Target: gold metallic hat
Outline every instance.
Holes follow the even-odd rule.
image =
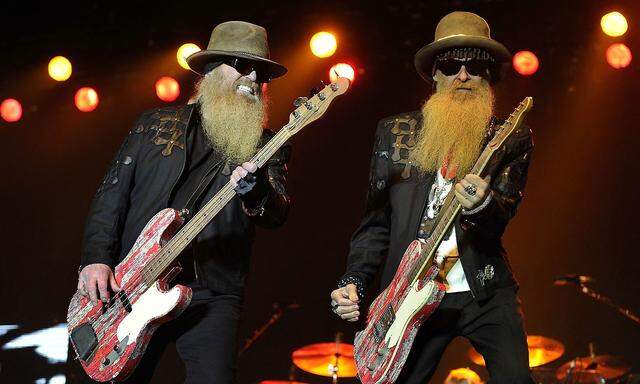
[[[421,48],[415,55],[414,62],[416,69],[422,78],[428,81],[433,81],[432,76],[432,69],[436,55],[446,50],[457,48],[479,48],[485,50],[494,58],[497,63],[507,62],[511,60],[511,54],[505,46],[490,37],[490,26],[483,18],[474,13],[457,11],[448,14],[442,18],[436,27],[434,41]]]
[[[194,53],[185,59],[192,71],[204,76],[204,68],[208,63],[229,57],[234,57],[247,59],[262,63],[266,66],[268,73],[272,79],[282,76],[287,72],[286,67],[270,59],[269,49],[267,41],[267,32],[263,27],[243,21],[228,21],[218,25],[213,29],[207,49]]]

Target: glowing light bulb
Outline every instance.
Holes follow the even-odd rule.
[[[50,77],[57,81],[63,81],[68,80],[72,73],[72,66],[70,61],[66,58],[62,56],[56,56],[49,61],[48,68],[48,72]]]
[[[518,51],[513,57],[512,61],[515,71],[524,76],[528,76],[533,74],[538,71],[539,65],[539,61],[537,57],[533,52],[529,51]]]
[[[20,102],[15,99],[5,99],[0,105],[0,115],[5,121],[10,122],[16,122],[21,119],[23,111]]]
[[[322,31],[315,34],[313,36],[310,40],[310,47],[313,54],[318,57],[323,58],[329,57],[333,55],[337,48],[337,42],[336,38],[332,33]]]
[[[337,81],[338,77],[344,77],[348,79],[353,82],[355,78],[355,72],[352,66],[348,64],[344,63],[339,63],[333,66],[332,66],[329,73],[331,82]]]
[[[616,11],[608,13],[601,18],[601,27],[604,33],[609,36],[616,37],[621,36],[625,34],[628,28],[627,20],[621,13]]]
[[[187,63],[186,58],[192,54],[197,52],[201,50],[196,44],[190,43],[186,43],[181,45],[178,50],[176,56],[179,64],[183,69],[189,70],[190,68]]]
[[[164,76],[159,79],[155,84],[156,93],[158,97],[163,101],[168,102],[172,102],[176,100],[180,94],[180,87],[178,82],[172,77]]]
[[[606,59],[609,65],[616,69],[621,69],[626,67],[630,64],[632,59],[632,55],[630,49],[625,45],[621,43],[615,43],[610,46],[606,51]]]
[[[80,111],[85,112],[91,112],[97,108],[99,102],[99,98],[97,92],[93,88],[87,87],[83,87],[78,90],[75,95],[74,100],[76,106]]]

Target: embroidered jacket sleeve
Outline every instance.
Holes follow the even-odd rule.
[[[503,160],[498,168],[497,172],[493,172],[492,179],[490,184],[491,194],[488,204],[478,212],[462,215],[461,222],[463,229],[474,231],[486,239],[496,239],[502,236],[509,221],[516,213],[518,207],[524,195],[524,190],[527,179],[528,169],[533,148],[533,142],[529,128],[522,126],[520,135],[516,135],[512,143],[506,146],[506,152]]]
[[[81,260],[81,267],[91,264],[98,263],[106,264],[112,267],[116,264],[121,245],[120,240],[123,225],[129,205],[130,192],[132,188],[135,169],[137,165],[137,155],[142,144],[144,133],[143,124],[146,114],[143,114],[125,140],[113,159],[92,201],[86,223],[83,238],[83,244]]]
[[[273,228],[281,226],[285,221],[287,217],[290,204],[290,199],[287,193],[286,188],[287,165],[291,155],[291,148],[290,144],[284,144],[265,165],[262,170],[257,172],[256,177],[258,178],[255,190],[255,193],[250,193],[242,198],[243,206],[244,210],[252,219],[256,225],[267,228]]]
[[[387,254],[389,247],[390,225],[390,205],[388,193],[389,180],[388,171],[388,154],[385,125],[383,120],[378,124],[372,157],[364,217],[351,239],[346,273],[337,285],[342,286],[352,282],[358,286],[360,297],[368,283],[372,280]]]

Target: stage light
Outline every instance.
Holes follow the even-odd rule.
[[[355,72],[352,66],[348,64],[344,63],[339,63],[333,66],[332,66],[329,73],[331,82],[337,82],[338,76],[348,78],[352,83],[355,78]]]
[[[10,122],[15,122],[19,120],[22,116],[22,107],[19,101],[15,99],[5,99],[0,105],[0,115],[5,121]]]
[[[454,369],[450,371],[445,381],[445,383],[459,382],[470,383],[474,384],[482,382],[480,376],[474,371],[468,368],[457,368],[459,369]]]
[[[524,76],[528,76],[534,74],[538,70],[539,66],[539,61],[537,57],[533,52],[529,51],[518,51],[513,57],[512,62],[515,70],[520,74]]]
[[[75,104],[78,109],[83,112],[90,112],[96,109],[99,102],[99,98],[97,92],[92,88],[88,87],[84,87],[79,89],[76,93],[74,98]]]
[[[606,59],[609,64],[615,69],[619,69],[627,67],[630,63],[632,59],[632,55],[630,49],[625,45],[621,43],[615,43],[610,46],[606,51]]]
[[[49,61],[48,68],[48,72],[50,77],[57,81],[63,81],[68,80],[72,73],[72,66],[70,61],[66,57],[60,56],[56,56]]]
[[[189,70],[190,68],[186,62],[186,58],[192,54],[197,52],[201,50],[196,44],[190,43],[186,43],[179,47],[176,56],[177,56],[177,60],[180,66],[185,69]]]
[[[616,37],[621,36],[627,32],[628,26],[626,19],[620,12],[611,12],[604,15],[601,19],[601,27],[604,33],[609,36]]]
[[[172,102],[176,100],[180,93],[180,89],[179,84],[173,77],[164,76],[159,79],[155,84],[156,92],[157,96],[163,101],[168,102]]]
[[[313,54],[318,57],[323,58],[329,57],[333,55],[337,48],[337,43],[336,39],[334,35],[328,32],[319,32],[314,34],[310,41],[310,47]]]

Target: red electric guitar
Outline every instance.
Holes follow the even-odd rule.
[[[95,305],[85,296],[78,292],[74,294],[68,309],[67,321],[71,343],[83,368],[92,379],[103,382],[112,380],[121,381],[131,374],[141,358],[155,330],[162,324],[178,316],[190,303],[192,293],[190,288],[180,285],[170,287],[170,280],[181,271],[176,259],[189,243],[225,206],[236,195],[233,187],[228,182],[185,226],[178,210],[167,208],[157,213],[147,224],[126,257],[115,269],[115,277],[121,289],[107,305],[99,302]],[[326,86],[310,99],[299,98],[296,109],[290,114],[289,122],[250,160],[260,167],[292,136],[304,127],[322,116],[334,98],[346,92],[350,84],[347,78],[339,78],[336,82]]]
[[[417,331],[438,306],[445,292],[445,285],[435,279],[440,269],[432,260],[444,237],[448,233],[461,209],[460,203],[455,199],[454,194],[450,193],[436,219],[436,224],[430,236],[426,241],[414,240],[407,248],[395,275],[388,287],[374,300],[370,307],[365,329],[357,333],[355,339],[355,359],[359,377],[363,384],[387,384],[395,382],[411,349]],[[506,121],[499,128],[493,138],[486,146],[470,173],[481,175],[494,151],[498,150],[513,132],[517,132],[525,115],[532,108],[533,101],[531,97],[526,97],[519,105]]]

